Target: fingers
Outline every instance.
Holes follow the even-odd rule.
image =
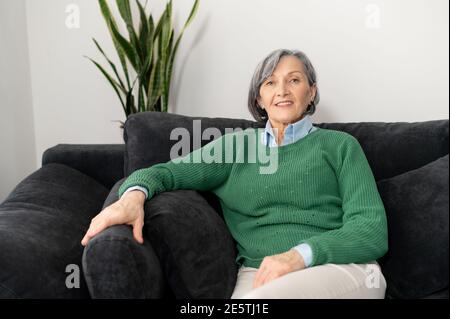
[[[261,285],[264,285],[280,277],[280,275],[275,272],[271,272],[273,273],[268,274],[263,281]]]
[[[263,272],[265,267],[264,266],[264,259],[263,261],[260,265],[260,266],[257,271],[255,276],[253,284],[253,288],[255,288],[259,287],[261,280],[261,275]]]
[[[111,224],[110,220],[109,223],[106,218],[104,218],[99,221],[93,221],[90,226],[88,230],[80,243],[84,246],[86,246],[90,240],[91,239],[108,227],[112,225]],[[144,240],[143,239],[143,222],[140,220],[138,220],[132,225],[133,229],[133,236],[136,241],[141,244],[143,244]]]
[[[139,218],[133,225],[133,235],[135,239],[138,243],[143,244],[143,235],[142,231],[143,227],[143,223]]]
[[[262,272],[261,272],[259,276],[255,276],[254,284],[253,285],[253,289],[257,288],[264,285],[269,282],[275,279],[280,277],[280,273],[279,275],[277,272],[266,269]]]
[[[253,284],[253,288],[257,288],[263,284],[265,279],[269,273],[268,269],[263,265],[258,269],[258,270],[255,276],[255,278]]]
[[[275,262],[274,263],[273,257],[265,257],[261,263],[259,268],[255,276],[253,284],[253,289],[257,288],[271,281],[280,277],[289,272],[285,266],[285,265]]]
[[[81,242],[82,245],[85,246],[87,245],[89,241],[99,233],[111,225],[109,219],[105,216],[99,217],[101,216],[98,216],[92,220],[88,230],[87,231]]]
[[[82,246],[86,246],[92,238],[110,226],[118,224],[125,224],[133,226],[133,236],[138,243],[143,243],[143,237],[142,230],[144,222],[143,209],[140,211],[136,210],[133,206],[129,209],[125,207],[118,201],[115,205],[105,209],[93,219],[85,235],[81,241]]]

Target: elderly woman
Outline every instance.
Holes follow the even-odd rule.
[[[386,283],[376,260],[387,252],[387,225],[384,207],[378,192],[373,174],[361,146],[355,138],[347,133],[313,126],[310,117],[315,111],[319,98],[315,70],[306,55],[300,51],[276,50],[268,55],[258,66],[251,82],[248,103],[249,110],[256,120],[266,122],[265,128],[229,133],[186,155],[183,161],[174,160],[136,171],[128,177],[119,189],[119,200],[106,208],[94,218],[82,242],[85,246],[90,239],[107,227],[116,224],[132,224],[135,240],[143,243],[144,202],[161,192],[179,189],[210,190],[219,197],[227,226],[237,243],[239,272],[232,298],[384,298]],[[251,143],[237,143],[237,137],[254,131],[258,151],[276,149],[278,164],[276,171],[270,174],[262,174],[255,164],[248,161],[223,160],[224,151],[218,161],[193,163],[188,159],[216,150],[229,150],[224,137],[232,138],[234,155],[244,153]]]

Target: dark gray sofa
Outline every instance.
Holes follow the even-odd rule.
[[[236,275],[234,242],[226,230],[218,200],[212,193],[189,190],[181,190],[159,194],[145,204],[146,218],[144,230],[145,244],[140,246],[133,240],[130,226],[116,225],[101,233],[85,248],[79,243],[91,220],[104,207],[117,200],[117,190],[124,178],[137,169],[169,160],[170,149],[177,141],[169,139],[171,130],[176,127],[183,127],[193,134],[193,120],[202,119],[202,129],[215,126],[223,133],[226,127],[262,127],[262,123],[238,119],[190,117],[165,113],[147,112],[130,116],[126,122],[124,130],[125,145],[78,145],[60,144],[46,150],[42,159],[42,167],[19,183],[0,206],[0,298],[228,298],[232,290]],[[389,252],[379,260],[388,284],[386,298],[448,298],[448,152],[448,119],[410,123],[405,122],[391,123],[370,122],[354,123],[315,123],[317,127],[344,131],[356,137],[360,143],[372,168],[387,213],[389,230]],[[80,269],[79,285],[71,288],[67,284],[68,278],[77,274],[68,271],[67,265],[74,265]]]

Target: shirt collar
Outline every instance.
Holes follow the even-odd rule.
[[[305,115],[302,119],[296,122],[289,124],[285,129],[284,135],[284,139],[282,145],[290,144],[306,136],[310,132],[313,127],[310,115]],[[264,145],[269,146],[272,144],[276,145],[276,137],[274,133],[271,125],[270,120],[267,120],[265,128],[263,134],[263,139],[262,141]]]

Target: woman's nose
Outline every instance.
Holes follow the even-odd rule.
[[[285,96],[285,95],[289,94],[289,90],[288,92],[286,85],[282,84],[281,83],[277,89],[277,95],[281,96]]]

